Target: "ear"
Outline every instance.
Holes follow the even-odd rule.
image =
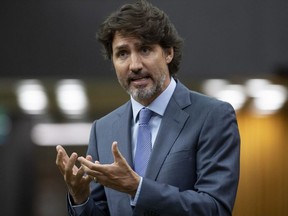
[[[174,54],[174,48],[172,47],[168,48],[165,49],[166,63],[168,64],[173,60]]]

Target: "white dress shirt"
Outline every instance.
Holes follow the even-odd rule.
[[[167,88],[149,105],[145,108],[147,108],[154,112],[149,122],[150,130],[151,128],[152,142],[152,148],[153,148],[161,123],[164,113],[171,98],[176,87],[176,81],[172,78],[171,77],[171,81]],[[132,140],[133,162],[134,160],[135,154],[137,146],[137,139],[139,123],[138,119],[138,115],[140,111],[144,106],[136,101],[131,97],[132,108],[133,114],[133,124],[131,129],[132,135]],[[129,203],[133,206],[135,206],[137,202],[141,190],[142,182],[143,178],[141,176],[139,185],[136,194],[134,198],[131,197],[131,202]]]

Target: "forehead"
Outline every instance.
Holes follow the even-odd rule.
[[[139,39],[138,37],[134,36],[125,36],[121,34],[118,32],[116,32],[113,39],[112,44],[112,48],[115,49],[125,46],[134,45],[140,45],[144,43],[144,42]]]

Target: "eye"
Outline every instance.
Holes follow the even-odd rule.
[[[122,59],[126,59],[128,55],[128,52],[125,50],[121,50],[116,53],[116,57]]]
[[[148,55],[151,51],[151,47],[147,46],[143,46],[142,48],[141,46],[141,51],[144,55]]]

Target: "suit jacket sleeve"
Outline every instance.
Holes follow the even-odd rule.
[[[156,181],[146,178],[144,178],[138,201],[134,211],[136,215],[179,215],[184,216],[189,215],[206,216],[213,215],[224,216],[231,215],[236,195],[239,175],[239,160],[240,140],[237,123],[234,111],[230,104],[221,102],[215,103],[204,116],[201,121],[196,121],[196,124],[201,124],[195,140],[191,140],[192,152],[187,161],[190,160],[195,160],[195,169],[189,165],[181,164],[176,165],[169,161],[169,166],[175,166],[173,172],[169,174],[171,178],[178,175],[178,180],[184,182],[186,177],[188,181],[195,170],[196,172],[195,180],[191,186],[184,188],[178,187],[181,183],[173,185],[162,180]],[[186,122],[186,129],[191,126],[189,122]],[[189,142],[186,138],[182,142]],[[185,160],[178,157],[178,161]],[[181,133],[178,140],[181,140]],[[184,175],[184,180],[180,180]],[[164,164],[168,164],[165,160]],[[191,133],[196,133],[192,130]]]
[[[72,206],[67,197],[67,202],[68,212],[69,216],[91,216],[95,215],[100,216],[110,216],[107,204],[107,200],[105,194],[103,186],[97,183],[92,182],[90,185],[91,185],[91,194],[87,203],[82,207],[82,211],[79,215]],[[98,154],[96,148],[96,134],[95,136],[96,128],[96,121],[95,121],[92,126],[90,136],[89,145],[87,153],[93,157],[93,160],[98,160]],[[94,200],[99,200],[97,201]]]

